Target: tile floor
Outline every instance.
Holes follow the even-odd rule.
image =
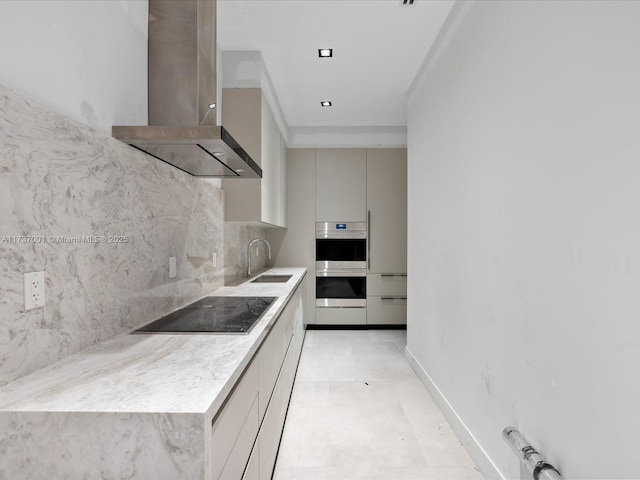
[[[426,390],[405,359],[406,330],[311,330],[307,332],[273,479],[281,480],[484,480]]]

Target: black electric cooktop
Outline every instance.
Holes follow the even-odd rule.
[[[132,333],[148,333],[152,332],[169,333],[248,333],[277,297],[235,297],[213,296],[204,298],[138,329]]]

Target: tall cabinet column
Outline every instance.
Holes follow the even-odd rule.
[[[407,171],[406,148],[367,149],[367,203],[369,232],[368,243],[367,306],[367,325],[383,324],[406,324],[406,283],[407,261]]]

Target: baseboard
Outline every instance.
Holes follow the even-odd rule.
[[[349,324],[307,324],[306,327],[307,330],[406,330],[406,325],[386,324],[378,324],[374,325],[362,324],[355,325]]]
[[[478,468],[487,480],[506,480],[497,467],[485,451],[446,398],[407,346],[405,350],[406,359],[438,406],[465,448],[476,464]]]
[[[309,330],[366,330],[367,326],[363,324],[307,324],[306,329]]]

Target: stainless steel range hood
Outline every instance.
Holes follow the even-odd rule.
[[[192,175],[206,177],[231,177],[262,178],[262,170],[250,156],[223,127],[216,125],[216,0],[149,0],[148,66],[149,126],[112,126],[112,136],[135,147]]]

